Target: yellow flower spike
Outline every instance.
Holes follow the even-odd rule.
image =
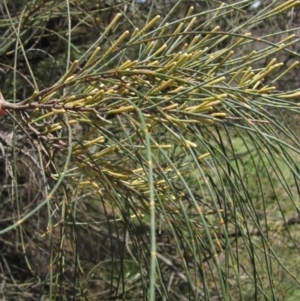
[[[101,48],[102,47],[97,47],[94,51],[93,53],[86,63],[84,67],[88,67],[98,54],[100,52]]]
[[[199,56],[205,53],[208,49],[208,47],[206,47],[202,50],[198,50],[192,53],[192,58],[194,62],[195,60],[198,64],[197,60]]]
[[[158,60],[156,60],[148,64],[148,66],[157,66],[158,64]]]
[[[162,149],[171,149],[172,147],[172,145],[170,144],[166,144],[164,145],[152,145],[151,148],[155,149],[159,149],[157,148]]]
[[[228,115],[227,114],[222,112],[219,112],[211,114],[212,117],[217,118],[224,118]]]
[[[290,40],[294,38],[295,38],[296,35],[295,34],[291,34],[291,35],[285,38],[281,41],[279,42],[281,43],[285,43]]]
[[[164,184],[167,182],[164,180],[159,180],[154,184],[159,185]],[[165,188],[170,188],[167,186],[165,186]],[[164,195],[163,193],[162,195]]]
[[[40,112],[40,109],[38,108],[36,108],[32,111],[31,118],[35,116],[36,114]],[[30,124],[34,123],[34,121],[30,121]]]
[[[201,114],[211,112],[213,109],[213,107],[207,106],[208,107],[198,108],[193,109],[195,110],[191,110],[188,112],[195,113],[203,113]]]
[[[38,91],[34,91],[29,101],[29,104],[31,104],[35,99],[39,93]]]
[[[82,181],[78,182],[78,186],[84,186],[91,183],[89,182],[91,181],[85,180],[87,181]]]
[[[129,178],[129,176],[127,175],[122,174],[114,172],[110,170],[104,170],[104,172],[111,176],[115,177],[119,179],[121,179],[128,180]]]
[[[168,62],[164,67],[157,70],[157,72],[162,73],[166,73],[166,71],[171,69],[176,66],[177,63],[174,61],[170,62]]]
[[[91,96],[86,97],[83,99],[84,105],[85,106],[91,105],[91,104],[97,101],[98,104],[98,102],[100,97],[99,94],[103,91],[105,90],[100,90],[98,93],[99,98],[96,99]],[[92,101],[93,99],[93,102]]]
[[[191,6],[188,11],[186,15],[186,17],[188,17],[192,14],[194,10],[194,6]]]
[[[178,60],[177,58],[176,65],[174,66],[178,67],[176,66],[180,66],[181,62],[186,59],[189,54],[180,52],[180,56],[177,56]]]
[[[182,55],[183,52],[180,51],[178,52],[174,55],[173,56],[169,62],[167,63],[170,64],[171,64],[177,61],[178,61],[178,60]]]
[[[139,36],[140,36],[146,32],[160,19],[160,15],[155,16],[149,23],[147,23],[143,28],[143,29],[138,32],[135,36],[135,38]]]
[[[183,86],[179,86],[179,87],[175,89],[170,91],[169,93],[176,94],[182,91],[184,88]]]
[[[76,99],[76,95],[73,95],[63,100],[63,103],[64,105],[69,104],[75,101]]]
[[[113,89],[108,89],[110,90],[106,90],[105,93],[107,95],[111,95],[115,94],[115,90]]]
[[[187,26],[185,30],[186,31],[188,31],[193,25],[196,21],[197,19],[198,18],[194,17]]]
[[[128,63],[128,66],[127,64],[126,69],[134,67],[134,66],[140,61],[136,60],[130,63]]]
[[[187,62],[191,60],[192,56],[192,54],[183,54],[182,56],[176,64],[176,67],[180,67],[184,66]]]
[[[139,28],[135,28],[131,36],[131,38],[134,38],[137,34],[139,32]]]
[[[185,139],[184,141],[188,147],[191,147],[196,148],[197,146],[197,144]]]
[[[242,64],[246,62],[250,62],[252,57],[258,53],[256,52],[258,51],[254,50],[249,54],[242,60]]]
[[[217,10],[211,19],[215,19],[219,14],[221,11],[222,13],[222,10],[226,4],[225,3],[221,3],[219,7],[218,6]],[[237,7],[236,9],[238,9]]]
[[[213,62],[218,56],[214,54],[213,54],[209,55],[209,56],[203,64],[203,66],[209,65],[208,64]]]
[[[265,93],[269,93],[269,92],[277,90],[276,89],[276,87],[275,86],[267,87],[269,86],[265,87],[257,91],[257,92],[261,94]]]
[[[120,66],[117,68],[122,69],[126,69],[130,68],[134,66],[138,63],[138,60],[130,61],[132,60],[128,60]]]
[[[83,143],[83,148],[84,147],[88,147],[92,146],[97,143],[104,143],[105,141],[104,137],[102,136],[100,136],[96,138],[87,142]],[[81,148],[82,146],[82,145],[77,146],[79,147],[74,147],[74,149]]]
[[[87,183],[85,184],[88,184],[92,186],[92,187],[96,189],[97,193],[99,193],[102,197],[103,195],[103,193],[102,193],[100,188],[96,182],[92,181],[86,181]],[[82,185],[81,185],[81,186],[85,187]]]
[[[103,95],[105,92],[105,90],[101,89],[103,90],[99,90],[94,96],[90,97],[92,98],[88,97],[86,99],[86,103],[84,104],[89,104],[93,103],[103,97]]]
[[[269,68],[276,63],[277,59],[275,58],[274,57],[264,69],[265,69],[265,70]]]
[[[165,111],[177,108],[179,104],[177,103],[173,103],[173,104],[166,107],[162,108],[163,111]]]
[[[251,36],[251,33],[249,32],[247,33],[245,33],[243,37],[239,38],[234,44],[230,46],[231,49],[235,48],[241,44],[241,43],[245,41],[247,37]]]
[[[220,100],[217,100],[210,102],[202,106],[205,107],[213,107],[223,102]]]
[[[262,80],[262,78],[263,78],[270,73],[275,69],[282,66],[283,64],[284,63],[280,63],[276,64],[272,66],[267,69],[265,68],[262,72],[258,74],[253,77],[251,82],[249,83],[251,84],[257,81]]]
[[[224,48],[224,49],[217,51],[214,53],[213,52],[213,56],[216,58],[220,58],[221,60],[221,57],[227,53],[228,51],[229,53],[229,48]]]
[[[199,122],[205,124],[210,125],[214,125],[215,123],[216,122],[212,119],[208,118],[203,118],[199,119]]]
[[[174,67],[175,69],[176,63],[177,62],[172,62],[174,63],[168,64],[163,68],[157,70],[157,72],[162,73],[170,73],[170,71],[172,71]]]
[[[182,23],[180,23],[173,33],[174,36],[180,32],[181,32],[184,25],[183,21]]]
[[[229,51],[229,52],[222,60],[219,64],[219,67],[221,64],[221,66],[226,62],[228,61],[230,57],[234,54],[234,51],[233,50]]]
[[[232,84],[235,80],[235,79],[239,77],[239,76],[242,72],[244,70],[240,69],[232,76],[232,77],[228,83],[228,85]]]
[[[84,94],[86,94],[90,93],[94,90],[97,85],[98,87],[98,82],[95,82],[95,81],[90,84],[92,85],[86,86],[88,87],[84,90]]]
[[[129,186],[134,187],[138,186],[141,190],[143,187],[143,189],[147,187],[147,183],[143,182],[145,181],[139,180],[135,180],[131,182],[121,181],[125,184]]]
[[[156,42],[152,41],[148,43],[146,49],[144,51],[145,54],[149,53],[153,48],[155,44],[155,43]]]
[[[203,160],[203,159],[208,157],[209,155],[210,157],[210,153],[205,153],[199,156],[198,157],[199,162],[200,161]]]
[[[161,30],[158,36],[159,37],[163,36],[167,28],[168,30],[169,26],[169,23],[168,22],[166,23],[165,24]]]
[[[143,173],[141,174],[145,175],[143,168],[139,168],[131,171],[134,173]]]
[[[151,57],[155,57],[162,53],[167,47],[167,44],[165,44],[161,46]]]
[[[294,6],[300,3],[300,1],[299,1],[290,0],[286,1],[282,4],[276,7],[268,13],[270,14],[282,12],[285,10],[289,9],[289,8]]]
[[[186,123],[181,121],[181,120],[175,118],[169,115],[165,115],[166,120],[167,120],[173,123],[178,125],[179,126],[183,128],[186,128],[187,124]],[[164,120],[160,118],[160,121]]]
[[[84,99],[79,99],[79,100],[72,102],[68,103],[67,107],[66,105],[65,108],[71,109],[73,108],[84,107],[85,105]]]
[[[78,65],[79,61],[77,60],[75,60],[72,64],[68,71],[66,73],[59,82],[59,84],[61,84],[65,82],[73,73]]]
[[[207,74],[210,75],[214,73],[221,67],[222,67],[225,62],[234,54],[234,51],[230,51],[222,60],[219,64],[210,70]]]
[[[79,123],[78,120],[74,119],[70,120],[68,122],[69,125],[78,124]]]
[[[117,40],[117,41],[113,43],[113,44],[105,53],[101,59],[101,61],[105,60],[108,56],[116,50],[116,49],[124,40],[129,34],[129,32],[127,29]]]
[[[119,150],[119,146],[118,145],[114,145],[116,146],[109,147],[103,150],[92,155],[92,157],[95,161],[96,160],[104,156],[106,156],[113,153],[117,152]]]
[[[258,86],[263,82],[261,81],[257,81],[253,87],[253,90],[256,90]]]
[[[62,129],[62,125],[59,123],[57,123],[52,125],[48,127],[47,126],[44,132],[44,134],[46,134],[57,131]]]
[[[199,45],[202,44],[212,36],[212,34],[218,32],[220,28],[221,27],[217,26],[209,33],[200,41]]]
[[[182,48],[182,51],[185,51],[189,48],[189,44],[187,43],[185,43]]]
[[[295,67],[298,66],[299,62],[300,61],[295,61],[294,63],[283,72],[270,83],[272,83],[276,82],[276,81],[289,72]]]
[[[131,92],[130,93],[128,89],[124,87],[120,87],[117,92],[119,94],[123,96],[127,95],[128,94],[132,95]]]
[[[211,81],[206,83],[204,86],[204,87],[208,87],[215,84],[222,82],[226,80],[226,77],[224,76],[217,78]]]
[[[92,185],[94,188],[99,189],[99,187],[97,183],[93,181],[88,181],[90,185]]]
[[[53,92],[46,96],[40,100],[40,103],[47,103],[52,97],[53,99],[53,96],[58,92],[54,91],[56,92]]]
[[[30,123],[34,123],[39,122],[50,117],[53,117],[51,116],[58,114],[55,112],[49,112],[45,114],[31,121],[33,122]],[[64,111],[63,113],[65,113]]]
[[[289,94],[283,94],[277,96],[284,99],[296,98],[300,97],[300,91],[299,91]],[[299,105],[298,103],[297,105]]]
[[[198,105],[190,107],[187,108],[186,111],[191,112],[200,112],[209,111],[213,108],[212,107],[222,103],[222,98],[228,97],[227,96],[227,94],[219,94],[221,95],[217,95],[210,97],[209,97],[202,99],[202,103]]]
[[[175,80],[174,79],[170,79],[166,81],[165,81],[157,87],[152,91],[151,91],[150,95],[152,95],[156,94],[161,91],[165,89],[174,83]]]
[[[186,128],[187,124],[195,124],[199,123],[199,120],[197,119],[178,119],[173,117],[169,115],[165,115],[166,119],[184,128]]]
[[[108,111],[107,114],[115,114],[127,112],[135,111],[135,107],[130,105],[131,106],[122,107],[117,109],[113,109]]]
[[[75,77],[77,76],[73,75],[69,77],[65,80],[65,83],[68,83],[77,78]]]
[[[249,68],[245,71],[244,75],[240,81],[239,85],[241,85],[248,79],[250,78],[248,77],[253,77],[254,75],[252,71],[252,67],[247,67]]]
[[[227,93],[223,93],[223,94],[216,95],[204,98],[203,100],[202,98],[203,103],[205,100],[205,102],[209,102],[214,101],[218,99],[222,99],[227,97],[228,95]],[[204,102],[203,105],[205,106]]]
[[[56,114],[62,114],[66,113],[66,110],[64,109],[58,109],[52,108],[52,112]]]
[[[198,41],[199,39],[199,35],[195,36],[189,45],[189,48],[193,47]]]
[[[241,87],[242,86],[251,85],[255,82],[252,81],[252,79],[255,75],[254,72],[252,72],[244,79],[246,80],[242,82],[238,85]],[[261,83],[263,80],[263,78],[261,78]]]
[[[115,26],[120,19],[122,15],[121,13],[117,13],[113,20],[111,22],[106,28],[103,34],[103,36],[106,36],[108,32],[109,32],[111,28]]]

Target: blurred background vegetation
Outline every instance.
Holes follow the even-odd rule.
[[[109,1],[3,0],[0,4],[0,51],[1,91],[6,101],[2,106],[6,111],[0,122],[0,300],[298,300],[300,294],[299,173],[299,37],[300,10],[299,1],[195,1],[151,0]]]

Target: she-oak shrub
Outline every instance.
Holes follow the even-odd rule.
[[[27,270],[43,281],[32,278],[17,279],[24,286],[21,292],[7,284],[3,292],[7,299],[22,295],[39,296],[40,300],[68,300],[82,297],[92,300],[127,298],[143,300],[277,300],[294,295],[288,291],[299,286],[298,258],[299,254],[299,236],[295,230],[299,219],[299,139],[280,117],[281,111],[299,114],[299,109],[294,100],[300,95],[299,91],[278,91],[275,84],[283,76],[298,66],[298,60],[286,67],[276,60],[277,53],[291,53],[290,48],[300,41],[292,33],[275,43],[269,41],[267,36],[257,38],[243,32],[243,26],[224,32],[217,26],[209,29],[210,20],[203,25],[196,23],[201,14],[193,14],[192,6],[184,19],[167,23],[172,11],[164,19],[157,15],[141,29],[125,30],[104,52],[96,45],[108,36],[123,18],[119,13],[90,48],[70,65],[64,76],[49,88],[35,91],[23,101],[15,103],[2,100],[0,109],[6,112],[6,118],[14,121],[16,134],[11,144],[2,142],[3,165],[7,174],[1,191],[13,199],[9,220],[2,218],[0,234],[3,238],[1,248],[9,243],[9,233],[17,233]],[[245,23],[253,25],[296,8],[300,1],[289,1],[271,5]],[[23,198],[18,167],[22,162],[34,179],[34,201]],[[209,10],[212,22],[234,10],[244,14],[242,1],[234,6],[224,4]],[[261,50],[246,52],[247,45],[258,42],[266,44]],[[2,277],[8,277],[5,283],[17,283],[3,267]],[[258,61],[273,57],[263,68],[254,67]],[[20,148],[19,139],[26,142],[26,148]],[[5,254],[1,264],[10,261]],[[37,229],[32,225],[40,220]]]

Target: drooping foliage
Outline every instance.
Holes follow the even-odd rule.
[[[2,117],[1,152],[1,192],[2,204],[1,231],[1,276],[6,279],[4,293],[7,299],[26,296],[43,300],[64,300],[83,298],[90,300],[120,299],[153,300],[282,300],[295,297],[294,292],[299,285],[298,257],[299,253],[299,140],[294,122],[298,117],[299,83],[296,78],[285,88],[283,79],[298,70],[297,31],[294,27],[258,34],[261,24],[279,24],[283,15],[292,22],[298,9],[299,1],[273,1],[254,12],[247,10],[252,1],[240,1],[236,3],[202,2],[202,12],[196,4],[181,15],[184,1],[175,1],[169,11],[163,9],[163,3],[142,4],[123,1],[110,5],[100,1],[99,6],[77,1],[31,1],[20,12],[9,2],[1,6],[6,23],[4,35],[8,41],[0,47],[6,61],[1,64],[11,81],[7,81],[2,95],[15,99],[2,101],[1,108],[7,113]],[[135,19],[135,13],[145,17],[145,22]],[[9,96],[9,87],[15,92]],[[92,31],[99,32],[97,39]]]

